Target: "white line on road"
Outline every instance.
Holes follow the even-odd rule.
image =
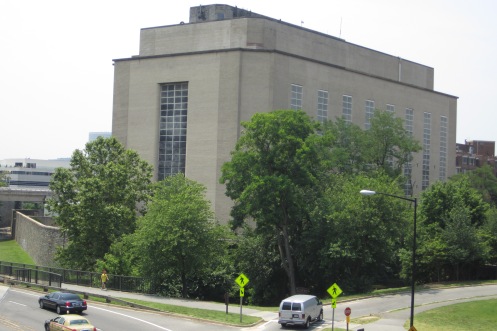
[[[9,302],[17,305],[24,306],[26,307],[27,305],[12,301],[7,301]]]
[[[173,331],[171,330],[153,323],[149,322],[145,320],[128,315],[121,313],[116,312],[102,308],[92,306],[92,309],[97,309],[105,311],[111,313],[119,315],[145,323],[156,327],[163,330],[168,331]]]

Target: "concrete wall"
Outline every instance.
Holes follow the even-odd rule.
[[[15,239],[18,243],[31,257],[34,261],[36,265],[45,266],[59,266],[55,263],[54,259],[57,247],[64,245],[66,241],[60,233],[59,227],[52,226],[53,222],[50,218],[44,217],[37,217],[35,219],[18,212],[16,212],[14,224],[15,228]]]

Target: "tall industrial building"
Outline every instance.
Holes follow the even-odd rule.
[[[446,179],[455,172],[457,97],[434,90],[434,68],[347,42],[342,39],[227,5],[209,5],[190,8],[190,22],[141,29],[139,55],[114,60],[115,72],[112,134],[128,148],[135,150],[155,167],[155,179],[160,180],[171,174],[182,172],[189,178],[203,183],[207,188],[207,197],[212,203],[213,209],[220,220],[227,221],[232,203],[225,195],[225,187],[219,183],[221,165],[230,159],[230,153],[241,133],[240,122],[250,120],[255,113],[283,109],[301,109],[318,120],[331,120],[341,117],[366,129],[375,109],[390,111],[405,121],[406,128],[424,147],[404,171],[412,180],[406,186],[407,193],[417,193],[436,181]]]

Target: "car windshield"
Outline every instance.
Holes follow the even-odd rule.
[[[84,319],[75,319],[70,321],[70,325],[78,325],[89,324],[88,320]]]
[[[61,297],[61,299],[66,300],[78,300],[80,299],[79,296],[78,296],[74,294],[62,294]]]

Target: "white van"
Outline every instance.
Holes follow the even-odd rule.
[[[323,319],[323,308],[322,303],[316,296],[310,295],[295,295],[285,299],[280,302],[278,323],[283,327],[287,325],[302,325],[307,329],[312,321],[319,321]]]

